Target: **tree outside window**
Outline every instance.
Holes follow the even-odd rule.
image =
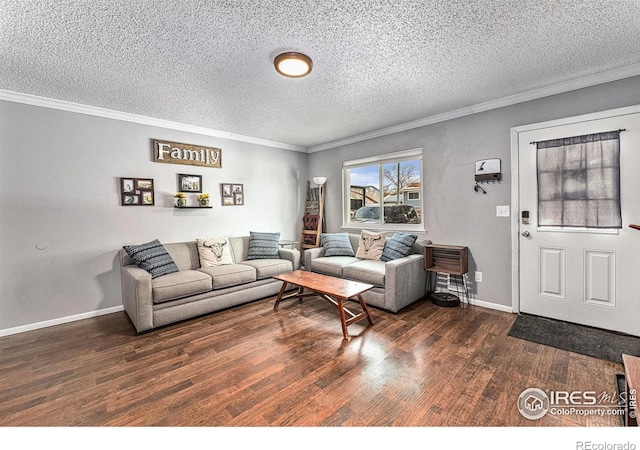
[[[420,157],[413,159],[399,159],[394,161],[386,160],[380,163],[361,165],[345,168],[345,178],[348,182],[348,208],[348,217],[345,217],[345,225],[352,225],[365,227],[375,225],[379,228],[403,228],[404,225],[413,226],[422,224],[421,177],[421,151]]]

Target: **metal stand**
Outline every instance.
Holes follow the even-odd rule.
[[[458,275],[449,274],[455,285],[456,295],[449,292],[436,292],[437,278],[437,272],[430,272],[428,275],[428,279],[427,286],[431,286],[431,280],[432,274],[435,281],[433,284],[433,289],[427,289],[427,295],[435,305],[446,307],[455,307],[459,306],[464,310],[464,304],[469,302],[469,293],[466,278],[466,274]]]

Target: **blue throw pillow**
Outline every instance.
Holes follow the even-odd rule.
[[[151,274],[152,278],[154,278],[171,273],[180,271],[177,266],[162,244],[157,239],[144,244],[124,246],[123,248],[137,265]]]
[[[279,247],[280,233],[250,232],[247,260],[263,259],[275,259],[279,258]]]
[[[381,258],[381,260],[386,262],[404,257],[409,255],[413,245],[417,239],[417,236],[398,232],[396,232],[391,238],[386,240],[383,252]]]
[[[323,256],[350,256],[355,257],[355,254],[347,233],[330,233],[330,234],[321,234],[321,244],[325,251]]]

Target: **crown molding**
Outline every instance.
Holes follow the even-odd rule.
[[[272,141],[196,126],[160,119],[102,108],[27,94],[4,90],[0,90],[0,100],[47,108],[123,121],[198,134],[275,148],[306,153],[308,149],[304,147]]]
[[[542,98],[627,78],[640,75],[640,63],[623,68],[564,82],[541,88],[470,106],[385,128],[308,148],[308,154],[384,136],[417,128],[486,111]]]
[[[215,137],[264,146],[305,153],[312,153],[385,136],[478,113],[576,90],[640,75],[640,63],[618,69],[565,82],[497,99],[404,123],[307,148],[300,146],[272,141],[201,127],[102,108],[4,90],[0,90],[0,100],[13,102],[124,121]]]

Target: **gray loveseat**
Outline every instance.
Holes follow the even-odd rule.
[[[360,259],[354,256],[325,256],[325,251],[323,247],[315,248],[306,250],[304,254],[304,265],[306,270],[366,283],[374,285],[374,289],[364,292],[363,297],[367,304],[395,313],[412,303],[424,297],[427,280],[427,273],[424,268],[424,247],[432,241],[417,239],[411,249],[410,254],[404,257],[385,262],[380,260]],[[349,240],[355,255],[359,245],[360,235],[349,233]]]
[[[134,325],[138,333],[162,326],[277,294],[283,283],[270,277],[300,268],[300,252],[295,249],[279,249],[279,258],[247,260],[249,240],[249,236],[228,238],[234,264],[221,265],[212,267],[201,267],[196,241],[164,244],[165,248],[177,266],[179,271],[154,278],[145,270],[137,266],[124,249],[120,250],[123,303],[124,308]]]

